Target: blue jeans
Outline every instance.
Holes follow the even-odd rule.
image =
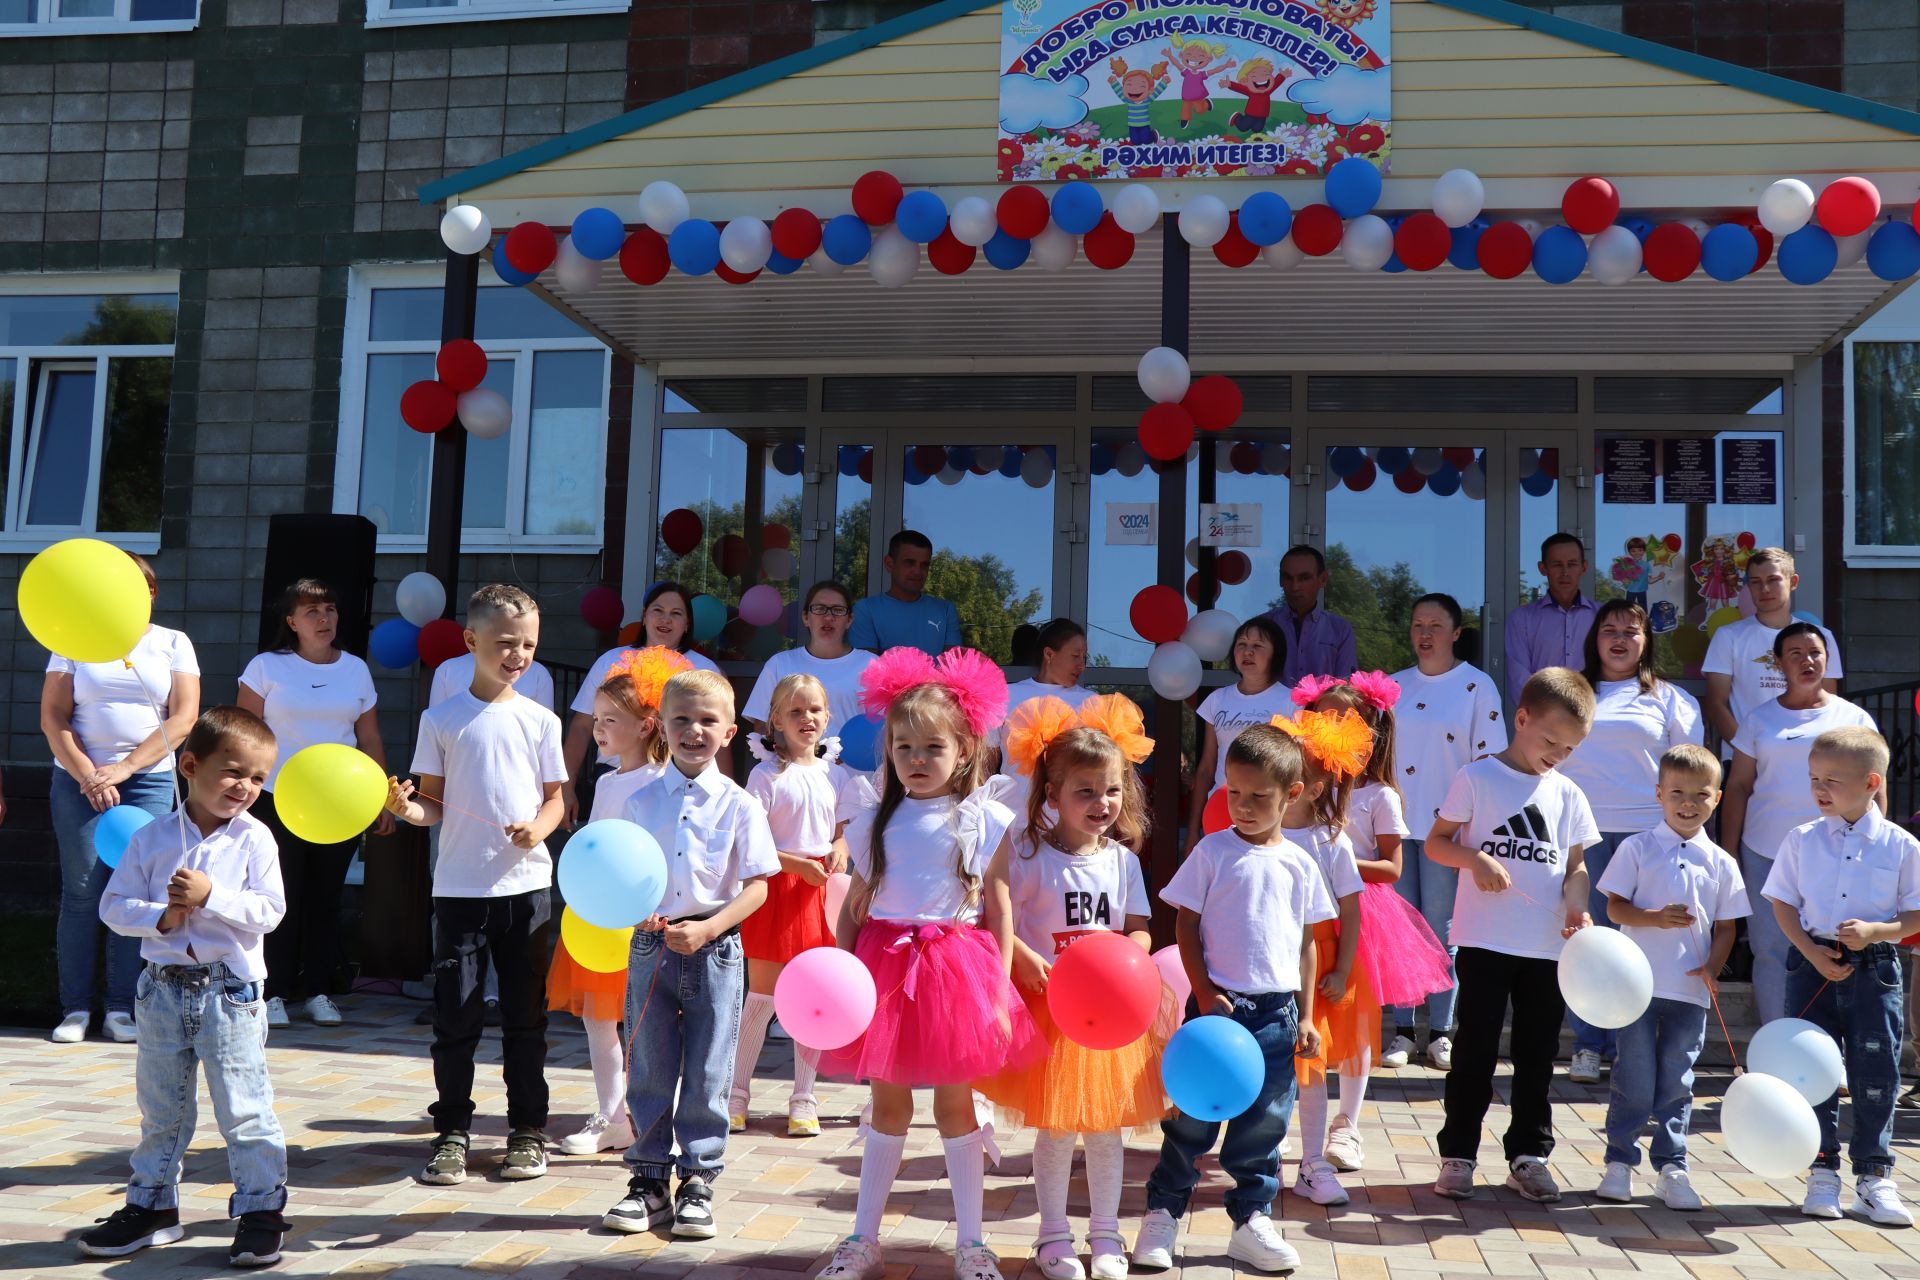
[[[1890,1175],[1894,1163],[1890,1148],[1896,1095],[1901,1082],[1899,1057],[1904,1029],[1904,1003],[1901,964],[1896,943],[1875,943],[1860,951],[1844,951],[1852,976],[1829,984],[1796,947],[1787,956],[1785,967],[1786,1001],[1798,1014],[1831,1034],[1842,1050],[1852,1102],[1851,1164],[1855,1176]],[[1813,1168],[1840,1169],[1838,1126],[1839,1093],[1814,1107],[1820,1123],[1821,1147]],[[1814,939],[1822,945],[1834,947],[1832,939]]]
[[[1597,887],[1617,847],[1632,833],[1628,832],[1604,832],[1601,842],[1584,851],[1584,865],[1590,877],[1589,913],[1595,924],[1613,928],[1607,908],[1608,896]],[[1574,1033],[1574,1052],[1593,1051],[1608,1059],[1616,1059],[1618,1035],[1614,1029],[1595,1027],[1583,1021],[1569,1007],[1567,1019]],[[1656,1168],[1661,1162],[1656,1158]]]
[[[1447,944],[1450,957],[1458,951],[1450,943],[1450,926],[1456,898],[1458,869],[1444,866],[1423,856],[1424,840],[1404,839],[1402,843],[1402,874],[1394,885],[1399,894],[1421,914],[1438,939]],[[1430,1035],[1450,1034],[1454,1025],[1457,986],[1431,994],[1426,999]],[[1393,1008],[1392,1013],[1398,1027],[1413,1028],[1416,1011],[1412,1008]]]
[[[49,802],[60,858],[62,892],[56,934],[58,992],[63,1014],[90,1012],[94,999],[101,934],[106,934],[106,1012],[133,1012],[136,986],[141,970],[138,939],[108,931],[99,918],[99,903],[113,872],[96,855],[93,836],[99,816],[67,771],[55,764],[50,781]],[[164,816],[174,808],[174,772],[168,768],[132,776],[118,787],[121,803]]]
[[[1284,1141],[1296,1094],[1294,1058],[1298,1026],[1294,993],[1284,992],[1233,997],[1232,1018],[1253,1034],[1266,1063],[1264,1085],[1249,1109],[1227,1122],[1217,1159],[1222,1170],[1234,1178],[1235,1188],[1225,1196],[1225,1207],[1235,1224],[1243,1223],[1256,1213],[1270,1213],[1279,1191],[1279,1148]],[[1184,1216],[1200,1176],[1197,1161],[1212,1149],[1222,1127],[1219,1123],[1197,1120],[1176,1110],[1161,1122],[1163,1138],[1159,1159],[1147,1183],[1146,1207],[1165,1210],[1176,1218]],[[1197,1005],[1189,998],[1188,1018],[1199,1016]]]
[[[1743,842],[1740,851],[1741,869],[1747,888],[1751,913],[1746,919],[1749,945],[1753,956],[1752,983],[1758,1016],[1762,1025],[1789,1015],[1786,976],[1789,954],[1796,951],[1782,930],[1774,914],[1772,900],[1763,896],[1764,885],[1773,868],[1774,858],[1757,853]],[[1795,1016],[1804,1000],[1811,997],[1811,987],[1801,1001],[1794,1004]]]
[[[283,1209],[287,1202],[287,1156],[283,1132],[273,1110],[273,1094],[264,1053],[267,1029],[261,983],[240,979],[218,962],[204,966],[148,966],[137,978],[137,1016],[140,1032],[136,1057],[136,1090],[141,1122],[140,1139],[132,1154],[127,1199],[131,1205],[154,1209],[177,1209],[183,1158],[192,1141],[196,1119],[196,1067],[203,1066],[219,1129],[225,1142],[234,1192],[228,1204],[231,1218],[253,1211]]]
[[[1704,1043],[1707,1008],[1688,1002],[1655,996],[1642,1017],[1617,1032],[1618,1049],[1611,1078],[1611,1098],[1606,1123],[1606,1160],[1637,1167],[1640,1161],[1639,1137],[1650,1117],[1655,1123],[1650,1162],[1657,1171],[1671,1164],[1687,1167],[1686,1141],[1695,1063]]]
[[[660,933],[635,930],[631,947],[626,1010],[633,1045],[628,1075],[628,1105],[636,1138],[624,1157],[627,1165],[641,1176],[665,1181],[676,1165],[682,1178],[697,1173],[712,1181],[722,1171],[729,1124],[727,1104],[738,1043],[745,978],[743,942],[737,932],[721,936],[690,956],[668,950]],[[681,1149],[678,1161],[672,1157],[676,1138]]]

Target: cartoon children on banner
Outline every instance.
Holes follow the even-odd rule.
[[[1741,607],[1745,582],[1744,571],[1755,544],[1754,535],[1748,531],[1735,535],[1716,534],[1708,536],[1701,548],[1701,558],[1690,566],[1703,600],[1703,618],[1699,629],[1711,632],[1719,622],[1729,621],[1745,612]]]
[[[1242,67],[1243,81],[1224,77],[1219,82],[1219,87],[1243,94],[1247,100],[1244,109],[1231,115],[1229,121],[1231,127],[1244,133],[1261,133],[1268,129],[1272,113],[1272,99],[1292,73],[1288,70],[1277,70],[1273,62],[1266,58],[1253,58]]]
[[[1167,62],[1155,62],[1150,69],[1130,68],[1122,57],[1114,57],[1109,64],[1109,83],[1115,94],[1125,105],[1129,142],[1135,145],[1146,145],[1157,141],[1157,135],[1151,123],[1150,107],[1170,85]]]
[[[1646,566],[1640,572],[1642,583],[1640,600],[1648,611],[1651,633],[1662,634],[1676,632],[1685,609],[1685,576],[1674,563],[1684,543],[1678,534],[1670,533],[1662,537],[1629,539],[1627,546],[1628,555],[1621,559],[1631,561],[1636,543],[1644,554]],[[1614,570],[1615,580],[1620,580],[1621,560],[1616,560]],[[1629,599],[1633,598],[1633,588],[1628,586]]]

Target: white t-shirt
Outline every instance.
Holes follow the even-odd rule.
[[[1643,832],[1663,822],[1663,812],[1656,797],[1659,758],[1671,747],[1685,743],[1701,744],[1704,731],[1699,705],[1691,695],[1671,682],[1658,680],[1652,692],[1642,692],[1637,679],[1601,682],[1597,689],[1597,712],[1591,731],[1558,769],[1582,789],[1603,833]]]
[[[1275,715],[1291,716],[1294,709],[1289,687],[1277,682],[1256,694],[1243,694],[1235,684],[1213,689],[1202,702],[1196,713],[1200,719],[1214,728],[1217,747],[1212,790],[1224,785],[1227,750],[1232,741],[1247,727],[1269,724]]]
[[[755,766],[746,783],[746,792],[763,806],[777,851],[821,860],[830,856],[838,826],[866,808],[867,788],[853,771],[838,763],[820,760],[810,764],[793,763],[783,767],[775,761],[764,761]]]
[[[1008,879],[1016,935],[1046,961],[1050,963],[1080,936],[1097,931],[1125,932],[1127,915],[1150,917],[1152,909],[1137,855],[1113,840],[1104,840],[1096,853],[1068,855],[1042,840],[1037,846],[1023,838],[1014,842],[1008,861]]]
[[[1044,697],[1055,697],[1076,710],[1095,694],[1094,690],[1078,685],[1071,687],[1045,683],[1035,679],[1028,679],[1009,684],[1007,711],[1008,719],[1019,705]],[[991,743],[997,748],[1003,748],[1005,740],[1005,721],[991,732]],[[1004,761],[1002,771],[1006,771]]]
[[[544,842],[527,851],[513,846],[503,828],[507,824],[532,820],[542,808],[544,784],[566,781],[559,721],[551,710],[519,695],[489,704],[462,690],[423,714],[411,772],[443,778],[445,803],[438,860],[434,868],[433,894],[437,897],[487,898],[509,896],[552,886],[552,860]]]
[[[1395,710],[1397,778],[1411,839],[1424,841],[1456,774],[1470,761],[1505,749],[1508,741],[1499,689],[1490,675],[1463,661],[1444,674],[1428,677],[1413,666],[1394,674],[1403,691]]]
[[[1347,834],[1333,834],[1326,826],[1316,825],[1304,828],[1282,828],[1285,837],[1306,851],[1319,869],[1332,897],[1337,900],[1360,892],[1364,886],[1356,865],[1354,847]]]
[[[1468,764],[1457,773],[1439,810],[1441,819],[1463,823],[1454,839],[1464,847],[1492,854],[1512,878],[1511,888],[1498,894],[1481,891],[1470,871],[1460,871],[1449,939],[1454,946],[1479,948],[1515,956],[1557,960],[1564,942],[1563,892],[1569,852],[1575,847],[1589,848],[1602,838],[1581,790],[1555,770],[1538,775],[1521,773],[1497,758],[1487,757]]]
[[[161,726],[154,707],[167,714],[173,674],[201,675],[192,642],[181,632],[153,624],[129,653],[130,671],[125,662],[77,663],[54,654],[45,669],[73,676],[73,711],[70,724],[88,758],[97,766],[120,762]],[[169,754],[140,772],[146,773],[173,768],[173,757]]]
[[[928,799],[904,798],[885,828],[886,867],[869,906],[870,920],[974,923],[982,915],[978,901],[968,907],[966,876],[979,878],[1013,820],[1007,807],[976,792],[963,801],[949,795]],[[850,821],[844,834],[853,870],[871,885],[873,879],[871,836],[877,809],[865,808]]]
[[[1356,860],[1374,861],[1379,858],[1379,840],[1381,836],[1397,836],[1403,839],[1409,834],[1403,811],[1401,797],[1396,790],[1379,783],[1366,783],[1349,796],[1347,825],[1344,833],[1352,845]]]
[[[436,668],[429,692],[429,708],[438,706],[456,693],[471,691],[475,670],[475,661],[471,652],[448,659]],[[521,697],[551,711],[555,705],[555,689],[551,672],[542,664],[535,660],[514,684],[515,692]]]
[[[653,779],[659,777],[668,766],[664,764],[649,764],[630,770],[605,773],[595,783],[593,800],[588,821],[623,817],[626,802],[634,792]]]
[[[1731,746],[1755,760],[1756,775],[1741,834],[1741,843],[1760,855],[1773,858],[1790,830],[1822,816],[1812,797],[1808,766],[1813,742],[1827,730],[1851,726],[1876,727],[1870,715],[1858,706],[1832,694],[1824,707],[1808,710],[1789,710],[1776,697],[1760,703],[1742,716]]]
[[[589,668],[569,708],[570,711],[591,717],[593,713],[594,695],[607,678],[612,667],[624,653],[634,651],[635,647],[622,645],[602,653]],[[695,669],[718,670],[716,665],[699,653],[689,650],[681,654]],[[549,675],[548,680],[549,695],[551,695],[551,679]],[[466,659],[471,665],[471,654]]]
[[[1230,827],[1202,838],[1159,894],[1162,902],[1194,911],[1200,916],[1200,929],[1208,976],[1221,990],[1246,995],[1299,990],[1302,936],[1316,922],[1337,918],[1337,906],[1310,854],[1290,841],[1254,847]]]
[[[1776,699],[1787,691],[1786,681],[1773,656],[1773,643],[1781,628],[1768,627],[1756,615],[1722,626],[1714,632],[1701,665],[1702,674],[1731,676],[1729,707],[1737,723],[1743,725],[1754,707]],[[1831,632],[1821,628],[1827,651],[1826,677],[1838,680],[1845,675],[1840,652]]]
[[[277,761],[264,789],[272,791],[280,769],[297,751],[316,744],[358,745],[354,727],[360,716],[375,706],[378,699],[369,669],[362,659],[342,651],[332,664],[314,664],[295,653],[271,652],[256,654],[240,676],[240,683],[264,699],[264,718],[278,740]]]
[[[1619,844],[1596,888],[1628,900],[1637,908],[1657,910],[1676,903],[1689,907],[1694,921],[1692,927],[1676,929],[1621,925],[1622,931],[1643,950],[1654,973],[1653,996],[1707,1006],[1711,1002],[1702,980],[1688,972],[1704,965],[1711,953],[1714,923],[1744,917],[1752,912],[1738,862],[1700,833],[1684,841],[1664,820],[1652,829],[1630,836]]]
[[[852,720],[864,715],[860,702],[860,677],[877,656],[866,650],[853,650],[839,658],[820,659],[802,647],[779,652],[765,662],[741,710],[742,718],[766,723],[772,692],[782,679],[794,674],[809,674],[819,679],[826,691],[830,719],[826,732],[837,735]]]

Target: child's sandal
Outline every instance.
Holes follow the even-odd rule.
[[[1088,1244],[1091,1254],[1090,1276],[1095,1280],[1127,1280],[1129,1273],[1125,1240],[1116,1232],[1089,1233]]]
[[[1049,1234],[1037,1240],[1035,1248],[1035,1261],[1040,1274],[1050,1280],[1086,1280],[1086,1273],[1074,1250],[1074,1240],[1070,1231]]]

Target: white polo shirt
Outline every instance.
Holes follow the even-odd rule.
[[[626,802],[623,816],[649,832],[660,845],[667,864],[667,888],[658,912],[671,921],[710,915],[737,899],[745,882],[778,873],[781,868],[765,814],[744,789],[720,773],[711,761],[698,776],[689,777],[670,761],[659,774],[637,788]]]
[[[1844,921],[1891,922],[1903,911],[1920,910],[1920,842],[1870,804],[1865,814],[1851,825],[1839,817],[1824,817],[1790,830],[1781,844],[1771,872],[1763,888],[1763,896],[1798,909],[1802,926],[1814,937],[1834,938]]]
[[[1596,888],[1626,899],[1638,908],[1656,910],[1675,904],[1686,905],[1694,918],[1693,926],[1679,929],[1625,925],[1620,930],[1640,947],[1652,967],[1655,997],[1708,1006],[1711,1001],[1703,981],[1688,971],[1704,966],[1710,954],[1715,923],[1747,916],[1752,912],[1738,862],[1701,833],[1684,840],[1664,820],[1654,828],[1628,837],[1618,846]]]

